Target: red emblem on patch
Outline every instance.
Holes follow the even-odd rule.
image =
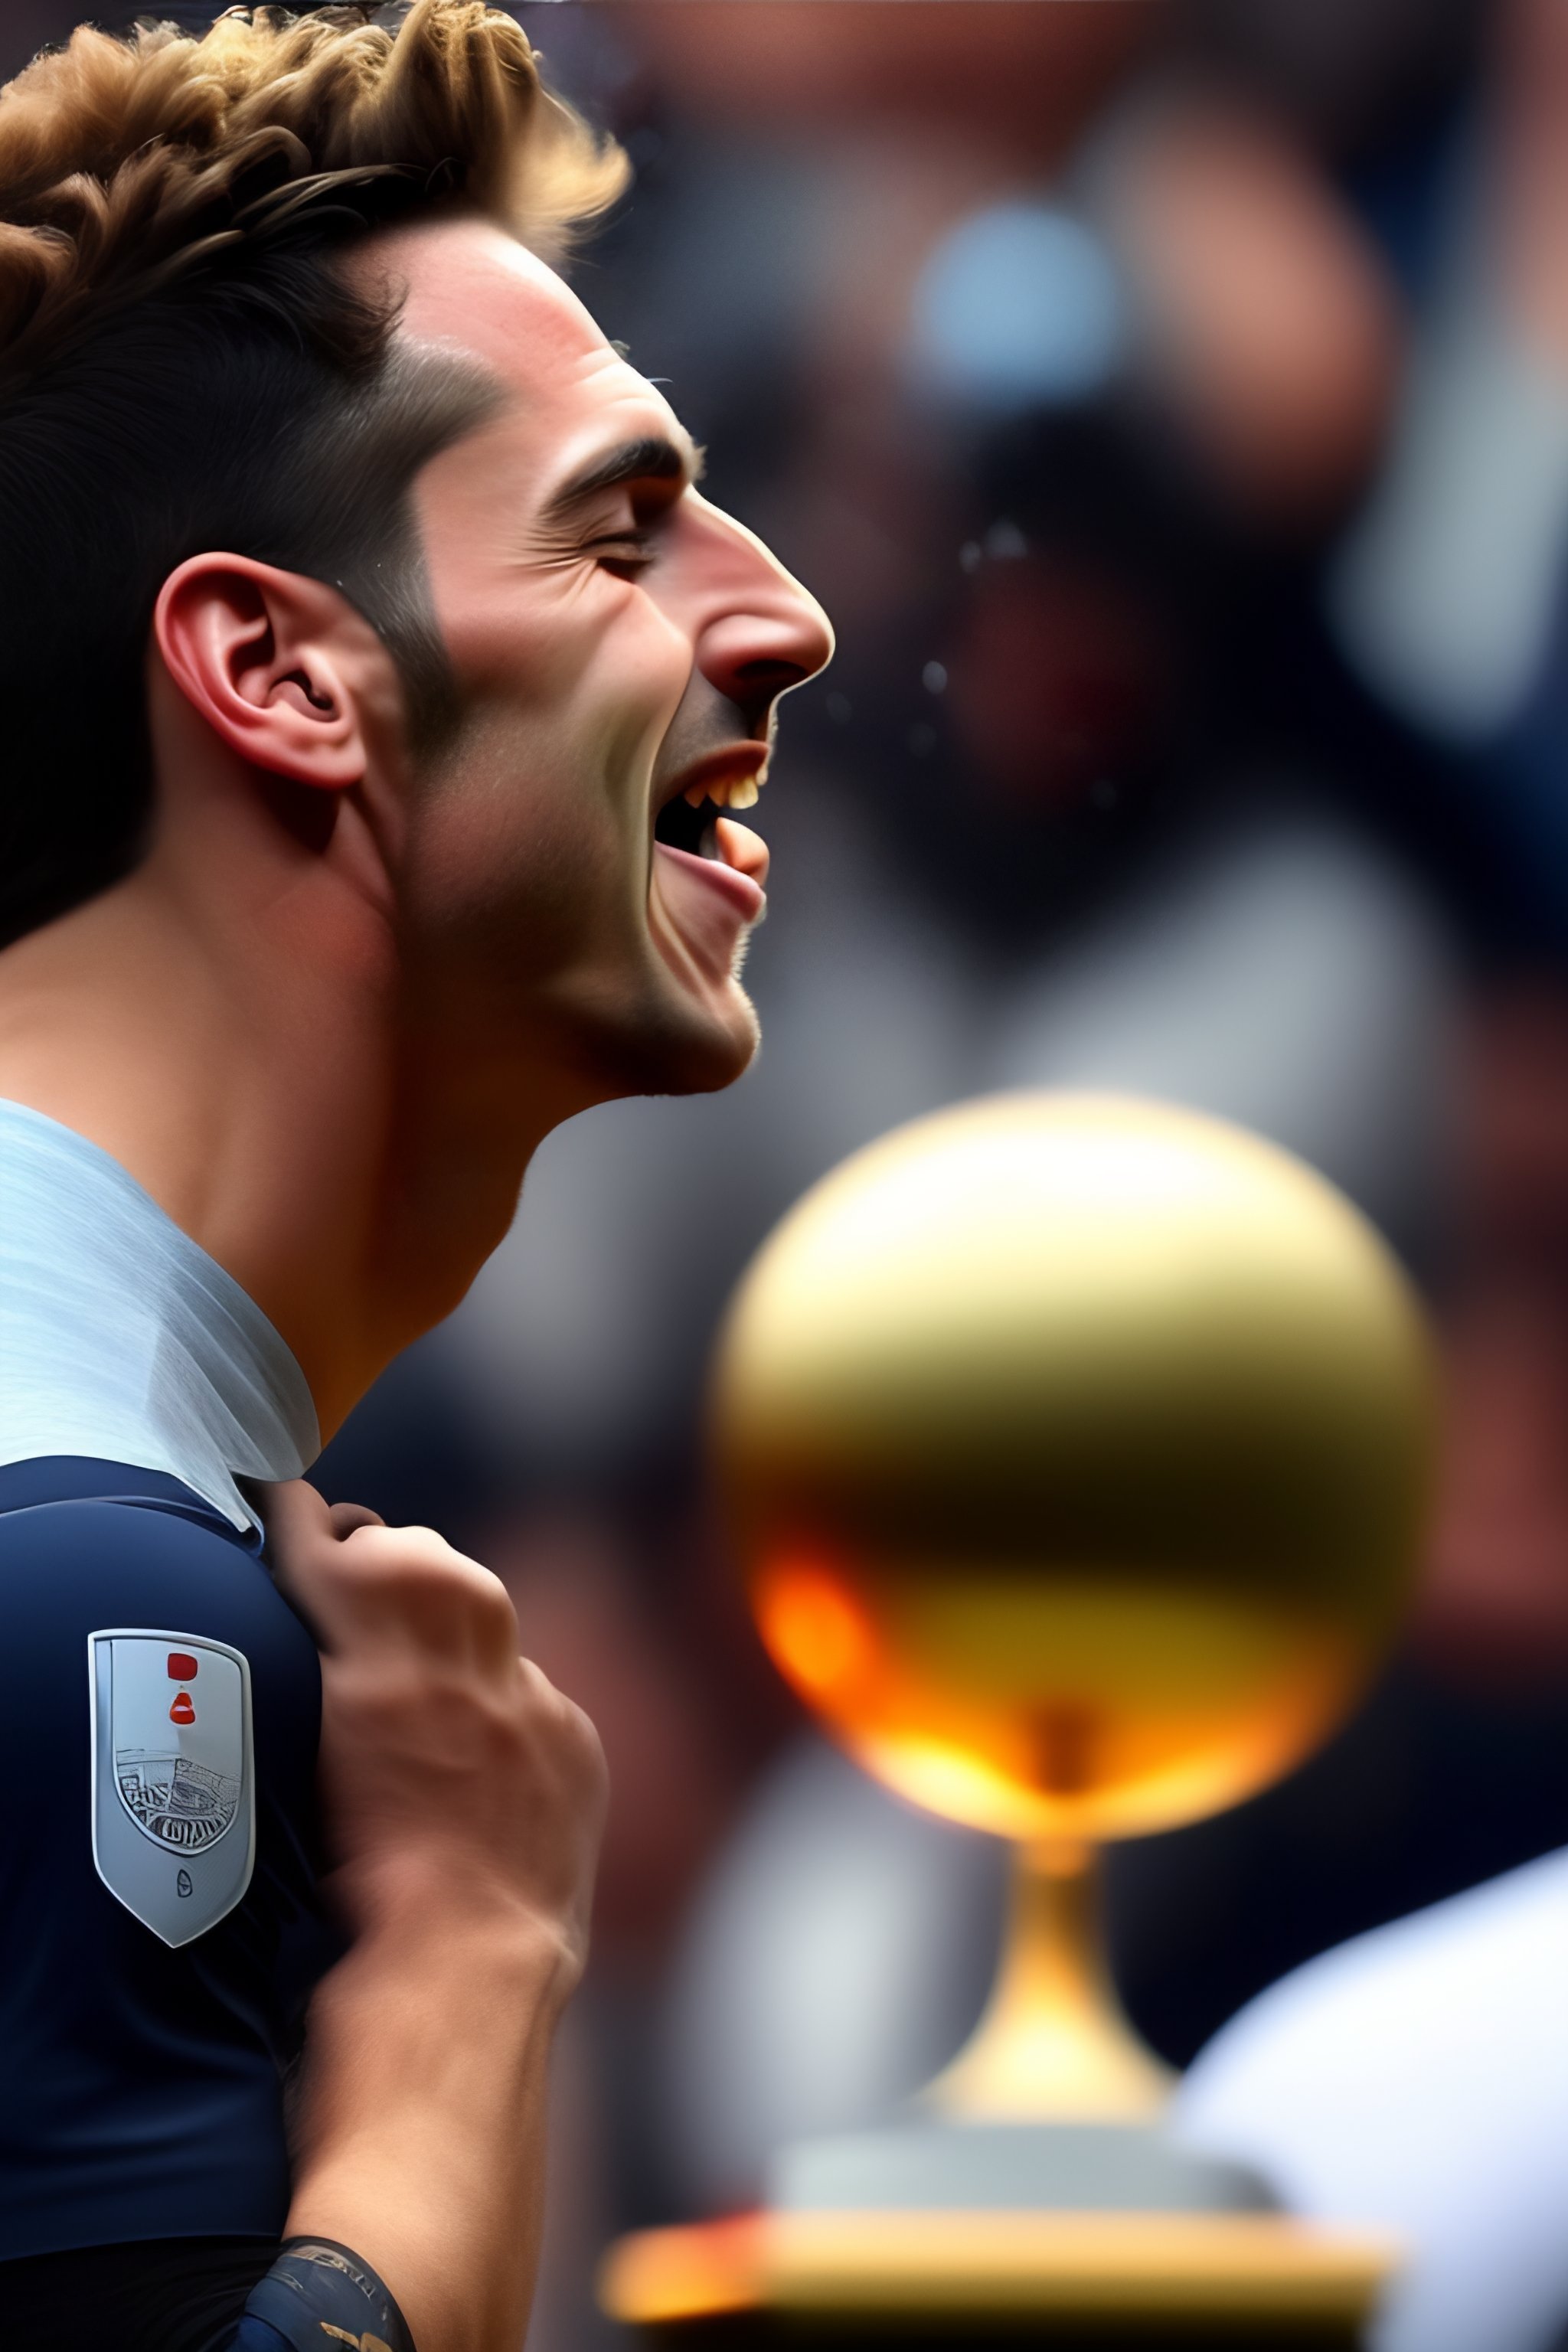
[[[195,1710],[188,1694],[183,1691],[175,1696],[169,1711],[171,1721],[186,1727],[195,1722]]]
[[[174,1652],[168,1654],[167,1670],[169,1678],[183,1682],[195,1679],[198,1672],[198,1660],[188,1653]]]

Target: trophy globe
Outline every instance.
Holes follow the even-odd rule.
[[[916,1121],[858,1152],[812,1189],[763,1245],[733,1299],[718,1355],[711,1427],[721,1489],[763,1640],[777,1666],[829,1731],[880,1782],[921,1807],[1012,1841],[1016,1859],[1010,1922],[991,2000],[968,2046],[885,2128],[795,2147],[776,2160],[773,2203],[784,2210],[1045,2207],[1176,2212],[1267,2206],[1268,2188],[1239,2168],[1177,2147],[1159,2125],[1171,2078],[1123,2018],[1103,1958],[1095,1859],[1104,1842],[1187,1824],[1261,1790],[1310,1753],[1353,1707],[1397,1628],[1422,1540],[1435,1449],[1435,1381],[1426,1330],[1407,1283],[1376,1233],[1329,1183],[1281,1150],[1219,1120],[1149,1100],[1037,1093],[988,1097]]]

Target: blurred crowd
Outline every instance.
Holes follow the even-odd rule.
[[[516,8],[555,81],[629,148],[636,189],[573,272],[580,293],[708,446],[708,493],[756,528],[832,613],[839,658],[790,703],[758,823],[773,846],[773,913],[749,966],[766,1041],[756,1068],[728,1096],[600,1109],[552,1138],[529,1176],[518,1226],[456,1317],[391,1372],[322,1460],[325,1487],[442,1528],[508,1578],[531,1650],[602,1726],[616,1789],[593,1974],[563,2052],[550,2271],[531,2340],[544,2352],[589,2352],[593,2256],[618,2228],[744,2204],[782,2138],[871,2116],[948,2055],[978,2010],[996,1947],[1002,1872],[987,1844],[901,1811],[815,1740],[756,1648],[700,1474],[703,1371],[726,1293],[776,1215],[846,1151],[912,1114],[995,1087],[1125,1087],[1234,1116],[1316,1162],[1376,1220],[1429,1297],[1445,1349],[1449,1417],[1443,1495],[1407,1643],[1384,1685],[1336,1745],[1283,1788],[1223,1819],[1117,1853],[1110,1889],[1117,1970],[1134,2018],[1181,2064],[1251,1995],[1312,1952],[1568,1842],[1568,16],[1558,0],[562,0]],[[79,10],[12,0],[0,36],[7,72]]]

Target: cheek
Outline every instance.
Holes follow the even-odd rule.
[[[410,878],[424,907],[452,918],[480,916],[487,908],[515,910],[525,897],[536,921],[541,908],[582,896],[577,873],[591,858],[601,796],[583,789],[570,732],[535,716],[524,724],[506,701],[469,702],[463,724],[419,793],[411,845]]]
[[[459,645],[458,684],[468,716],[459,756],[445,762],[444,792],[437,797],[443,865],[464,869],[471,887],[551,900],[581,910],[596,903],[624,914],[645,901],[650,835],[649,792],[654,766],[692,674],[689,644],[646,595],[616,583],[615,598],[584,593],[494,604],[473,615]],[[494,875],[478,870],[488,858]]]
[[[437,610],[464,713],[456,737],[438,753],[415,792],[405,899],[413,929],[437,963],[471,989],[543,992],[589,969],[601,976],[645,955],[652,767],[691,675],[689,642],[646,593],[603,575],[512,575],[453,594],[446,583]]]
[[[472,708],[508,707],[521,725],[572,730],[581,756],[592,761],[595,748],[625,758],[647,731],[661,735],[680,698],[693,659],[687,637],[639,588],[600,572],[574,569],[447,584],[436,605],[447,656],[463,698]]]
[[[493,704],[469,712],[458,734],[416,794],[406,869],[405,910],[413,930],[446,971],[514,988],[557,980],[575,967],[624,955],[632,922],[640,929],[646,882],[643,856],[627,855],[629,828],[583,758],[579,730],[533,720],[525,727],[508,706]]]

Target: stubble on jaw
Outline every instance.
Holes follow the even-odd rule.
[[[408,1024],[433,1047],[455,1040],[455,1053],[505,1090],[531,1090],[531,1080],[581,1109],[593,1102],[639,1095],[679,1096],[720,1091],[742,1076],[760,1048],[760,1022],[740,982],[750,933],[736,944],[730,1003],[723,1012],[686,999],[684,985],[665,962],[653,938],[651,856],[632,890],[609,898],[595,887],[600,847],[568,823],[531,826],[519,804],[527,799],[527,752],[512,712],[463,703],[444,742],[420,759],[414,777],[401,903],[405,941],[403,984]]]

